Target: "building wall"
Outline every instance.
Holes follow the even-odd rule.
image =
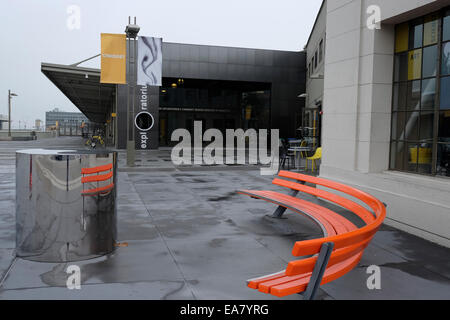
[[[163,57],[162,76],[166,78],[175,78],[258,82],[271,84],[271,128],[280,129],[280,137],[295,137],[296,129],[302,123],[296,123],[296,114],[300,115],[305,101],[298,98],[299,94],[305,92],[305,75],[306,71],[305,62],[306,52],[294,52],[254,49],[184,44],[163,42]],[[124,93],[123,89],[119,85],[117,101],[117,148],[126,148],[126,104],[121,97]]]
[[[73,112],[53,111],[50,111],[46,112],[46,120],[45,125],[46,127],[55,126],[57,120],[59,123],[59,125],[63,125],[66,122],[68,126],[71,125],[77,125],[81,124],[81,122],[89,123],[89,121],[85,115],[83,113],[79,112]]]
[[[309,138],[314,137],[310,141],[314,147],[320,146],[320,138],[321,134],[320,130],[321,124],[320,125],[321,117],[318,113],[318,106],[323,104],[324,81],[326,46],[326,31],[327,1],[324,0],[321,7],[306,46],[305,50],[307,54],[307,62],[306,89],[305,108],[303,126],[315,129],[308,129],[307,134]],[[321,50],[323,54],[319,54]]]
[[[320,176],[355,185],[377,196],[388,205],[388,215],[386,223],[446,246],[450,246],[450,180],[442,178],[422,176],[389,171],[389,155],[392,97],[393,62],[395,34],[394,23],[410,20],[415,15],[424,15],[435,10],[438,6],[443,6],[449,1],[420,0],[416,1],[404,0],[397,1],[379,0],[328,0],[326,23],[326,47],[322,135],[324,152]],[[367,26],[367,9],[369,5],[378,5],[381,9],[382,24],[380,30],[370,30]]]
[[[307,56],[307,67],[308,69],[306,79],[306,90],[307,96],[305,104],[306,108],[315,108],[315,102],[323,99],[324,79],[311,79],[310,75],[324,75],[326,45],[326,20],[327,10],[326,1],[324,1],[315,23],[308,42],[305,49]],[[323,56],[322,60],[318,62],[317,68],[313,68],[312,58],[315,57],[315,53],[319,51],[320,41],[323,41]]]
[[[297,96],[305,91],[305,75],[306,69],[304,52],[294,52],[254,49],[171,43],[163,43],[163,77],[238,81],[265,82],[271,84],[271,128],[280,129],[280,137],[291,137],[295,135],[296,125],[301,126],[295,122],[295,113],[301,113],[304,101]]]

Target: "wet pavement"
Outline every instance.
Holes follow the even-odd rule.
[[[321,229],[296,213],[286,213],[287,220],[275,220],[265,217],[276,209],[275,205],[236,194],[236,189],[276,190],[286,192],[282,188],[271,185],[271,177],[261,176],[257,166],[217,166],[213,167],[193,166],[176,167],[170,162],[170,149],[137,154],[138,164],[135,168],[126,168],[125,153],[119,153],[118,192],[117,212],[118,218],[118,241],[129,245],[120,247],[111,255],[75,263],[49,263],[33,262],[14,257],[15,237],[15,150],[29,148],[76,148],[82,144],[81,138],[61,137],[62,138],[23,142],[0,142],[0,299],[240,299],[279,299],[245,287],[245,280],[283,270],[292,259],[291,251],[295,241],[320,237]],[[383,226],[365,252],[360,264],[344,277],[321,287],[317,299],[450,299],[450,250],[393,228]],[[66,288],[67,266],[75,264],[81,268],[81,290],[70,290]],[[380,266],[381,273],[381,290],[368,290],[367,283],[369,276],[366,269],[372,265]],[[282,299],[301,299],[299,294]],[[307,196],[300,196],[312,201],[319,201]],[[339,210],[344,216],[349,213]]]

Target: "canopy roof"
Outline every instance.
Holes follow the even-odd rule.
[[[55,84],[68,99],[92,122],[105,123],[107,119],[107,115],[113,102],[115,95],[116,84],[100,84],[100,70],[91,68],[45,63],[41,63],[41,70],[49,80]]]

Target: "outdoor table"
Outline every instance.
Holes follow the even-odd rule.
[[[303,140],[292,140],[288,141],[289,145],[293,146],[295,145],[299,145],[301,144]]]
[[[16,151],[16,250],[17,256],[28,260],[51,262],[62,262],[83,260],[101,256],[114,251],[116,242],[116,183],[117,152],[104,150],[64,150],[30,149]]]

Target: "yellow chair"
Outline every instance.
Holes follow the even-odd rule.
[[[419,165],[426,164],[431,164],[432,160],[432,148],[425,148],[419,147],[421,148],[414,147],[416,148],[410,148],[410,163],[415,164],[421,164]]]
[[[318,149],[317,147],[315,154],[311,157],[307,157],[306,160],[306,171],[308,168],[308,160],[311,160],[312,164],[312,167],[311,172],[313,172],[315,168],[315,161],[321,159],[322,155],[322,149],[320,146]]]
[[[300,145],[300,147],[307,147],[307,141],[305,140],[303,140]],[[305,158],[307,157],[307,153],[302,151],[300,154],[301,158]]]

